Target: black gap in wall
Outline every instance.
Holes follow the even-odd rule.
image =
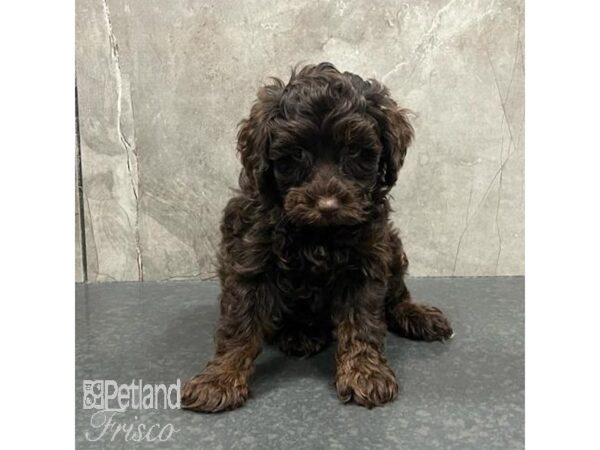
[[[84,207],[84,201],[83,197],[84,193],[83,187],[82,166],[79,120],[78,97],[77,81],[75,78],[75,102],[76,148],[76,172],[77,174],[76,179],[78,194],[79,224],[80,230],[80,236],[81,254],[83,277],[84,282],[88,282],[88,279],[86,245],[85,220]]]

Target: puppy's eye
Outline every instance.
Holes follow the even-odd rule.
[[[365,149],[361,146],[357,145],[352,145],[347,147],[346,152],[346,156],[351,159],[360,157],[364,150]]]
[[[309,157],[308,153],[304,150],[301,148],[295,148],[291,153],[291,158],[296,161],[302,163],[304,163],[308,161]]]
[[[288,173],[292,171],[295,165],[297,165],[297,161],[291,156],[281,158],[277,159],[274,164],[275,168],[278,173],[284,174]]]
[[[310,153],[298,147],[286,150],[285,154],[274,161],[274,171],[276,178],[287,183],[292,183],[303,178],[309,170],[312,165],[312,158]]]
[[[376,153],[370,150],[368,147],[359,145],[351,145],[346,148],[345,154],[342,160],[343,165],[342,170],[348,175],[358,179],[370,179],[375,176],[377,169],[378,158]]]

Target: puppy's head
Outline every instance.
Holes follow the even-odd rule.
[[[244,191],[261,195],[264,201],[281,206],[289,219],[296,224],[322,226],[355,224],[365,220],[371,208],[381,203],[394,184],[413,136],[413,129],[407,118],[407,111],[399,107],[391,98],[387,89],[375,80],[366,81],[351,73],[341,73],[329,62],[304,67],[298,72],[294,71],[287,85],[277,79],[260,89],[249,118],[242,121],[238,137],[238,146],[243,166],[240,178],[240,186]]]

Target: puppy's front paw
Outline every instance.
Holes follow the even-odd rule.
[[[368,361],[354,360],[351,364],[347,363],[338,365],[336,377],[336,387],[338,396],[344,403],[352,401],[369,409],[375,406],[380,406],[395,399],[398,393],[398,385],[393,372],[383,361],[375,365]]]
[[[208,373],[206,371],[187,381],[182,388],[181,401],[182,408],[200,412],[216,412],[238,408],[245,403],[249,395],[249,391],[247,383],[243,378],[227,373]]]

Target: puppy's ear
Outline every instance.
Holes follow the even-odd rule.
[[[404,162],[406,152],[414,137],[414,130],[408,119],[410,111],[399,107],[391,97],[387,88],[375,80],[370,80],[365,83],[363,94],[367,101],[367,111],[377,121],[380,131],[380,137],[383,147],[383,153],[380,160],[379,173],[379,182],[383,192],[387,194],[396,182],[398,173]]]
[[[239,184],[241,189],[245,192],[265,195],[269,195],[273,193],[272,177],[269,159],[269,150],[271,135],[271,122],[278,110],[278,106],[284,87],[283,81],[274,78],[272,84],[264,86],[258,91],[257,98],[251,109],[250,116],[239,123],[237,150],[240,155],[243,168],[240,174]]]

